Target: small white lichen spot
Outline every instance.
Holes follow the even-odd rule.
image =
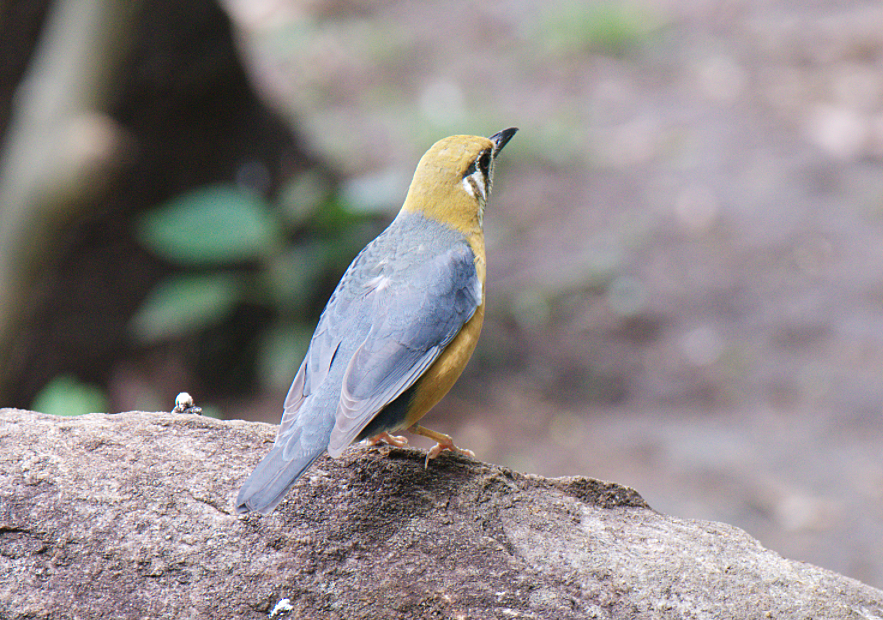
[[[284,598],[278,601],[269,615],[271,619],[284,612],[292,611],[293,607],[290,602],[289,598]]]

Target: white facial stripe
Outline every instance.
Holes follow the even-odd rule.
[[[464,178],[463,183],[464,189],[473,197],[483,202],[487,199],[485,187],[484,178],[480,171],[476,171],[476,172]]]
[[[474,198],[476,198],[474,187],[474,180],[470,177],[464,177],[462,181],[463,188],[468,194]]]

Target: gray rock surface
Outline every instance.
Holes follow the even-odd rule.
[[[275,428],[262,424],[159,413],[94,414],[68,419],[10,409],[0,410],[0,618],[574,618],[789,618],[846,619],[883,618],[883,592],[815,566],[784,559],[733,526],[670,517],[653,511],[633,489],[585,478],[543,479],[457,456],[441,456],[424,470],[422,452],[398,449],[382,451],[353,447],[339,459],[321,458],[272,515],[235,517],[231,502],[238,485],[270,446]]]

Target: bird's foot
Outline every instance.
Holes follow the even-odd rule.
[[[475,453],[470,450],[457,447],[453,442],[453,439],[448,435],[428,429],[417,424],[413,424],[408,430],[413,433],[425,436],[436,441],[436,445],[428,451],[424,465],[427,469],[430,460],[435,459],[441,452],[446,450],[470,457],[475,457]]]
[[[370,446],[375,446],[381,443],[384,443],[396,447],[403,447],[407,445],[408,443],[407,437],[391,435],[385,431],[375,436],[367,439],[367,444]]]

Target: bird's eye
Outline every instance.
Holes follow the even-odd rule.
[[[478,158],[471,163],[464,173],[464,178],[474,174],[478,169],[486,179],[489,177],[489,170],[492,159],[492,155],[490,150],[486,150],[480,154]]]
[[[480,156],[477,161],[478,166],[482,173],[487,177],[488,175],[491,162],[491,155],[490,151],[485,150]]]

